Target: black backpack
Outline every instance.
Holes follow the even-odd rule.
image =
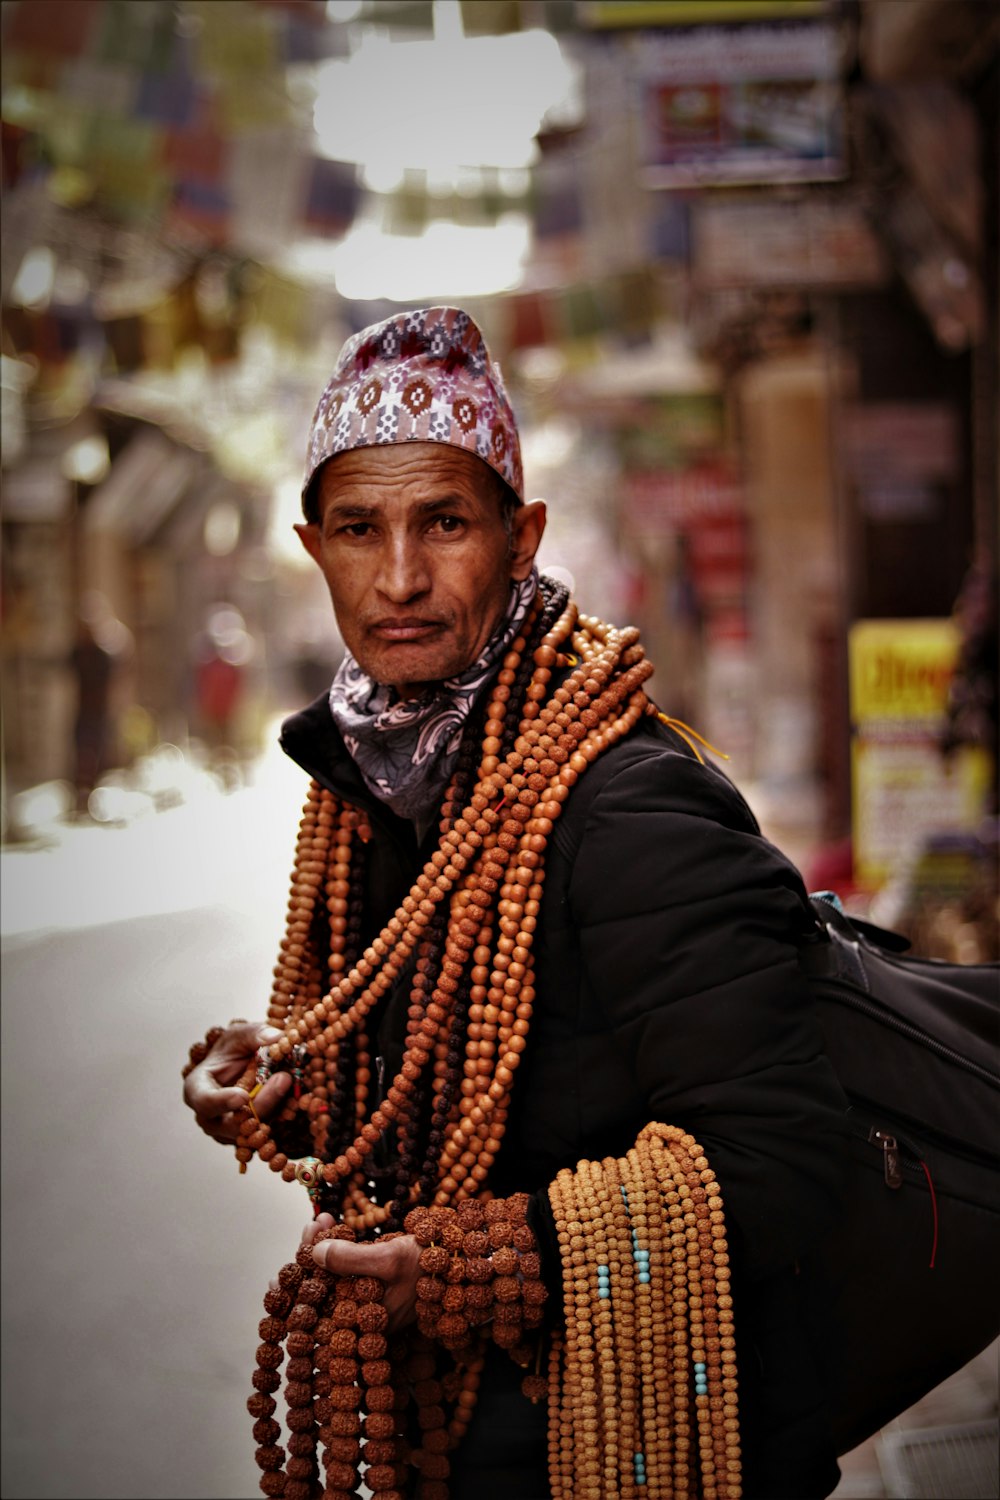
[[[1000,964],[966,966],[905,955],[906,940],[845,916],[829,898],[812,898],[817,935],[801,949],[829,1055],[849,1100],[852,1166],[843,1214],[819,1256],[819,1285],[836,1287],[833,1311],[839,1348],[832,1402],[838,1453],[850,1450],[975,1356],[1000,1333]]]

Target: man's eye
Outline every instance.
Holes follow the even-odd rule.
[[[461,529],[463,523],[460,517],[452,515],[443,515],[435,518],[434,524],[434,528],[447,534],[451,534]]]
[[[339,528],[340,534],[355,538],[359,538],[367,536],[371,530],[370,523],[364,521],[348,522]]]

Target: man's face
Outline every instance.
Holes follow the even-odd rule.
[[[420,442],[354,450],[329,460],[319,477],[318,522],[297,527],[301,540],[324,574],[344,643],[369,676],[411,698],[427,685],[463,672],[480,654],[506,607],[511,578],[527,578],[545,522],[542,502],[517,508],[512,548],[485,465],[472,455],[447,445]]]

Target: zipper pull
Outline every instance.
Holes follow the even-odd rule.
[[[869,1142],[881,1146],[883,1153],[885,1185],[891,1189],[899,1189],[902,1185],[903,1181],[898,1143],[895,1137],[883,1133],[875,1126],[869,1131]]]
[[[376,1064],[377,1091],[376,1100],[376,1107],[380,1106],[384,1100],[385,1096],[386,1076],[387,1072],[385,1058],[381,1055],[377,1055],[375,1060]]]

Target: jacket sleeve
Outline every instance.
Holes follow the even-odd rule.
[[[686,1128],[698,1139],[713,1165],[726,1204],[729,1238],[744,1274],[757,1278],[794,1262],[833,1222],[843,1167],[846,1101],[825,1055],[796,952],[806,921],[800,877],[789,861],[761,836],[740,795],[715,769],[666,750],[628,765],[610,778],[590,805],[570,884],[570,905],[579,933],[587,981],[632,1069],[647,1117]]]

